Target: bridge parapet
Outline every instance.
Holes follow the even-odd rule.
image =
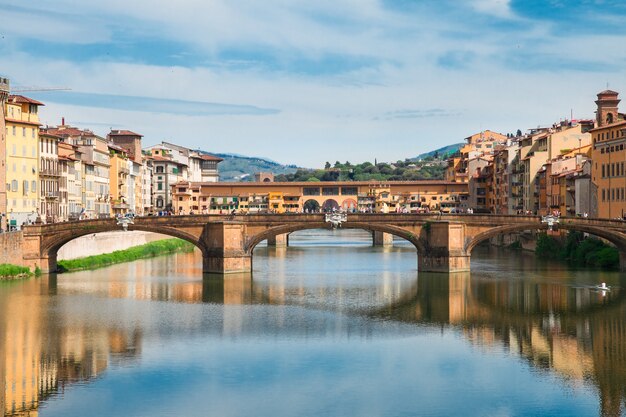
[[[364,229],[377,233],[388,233],[406,239],[417,248],[420,271],[464,271],[469,269],[469,255],[476,244],[495,235],[530,230],[547,229],[540,216],[472,214],[452,214],[348,213],[342,228]],[[209,272],[239,272],[251,270],[251,259],[254,248],[260,241],[299,230],[329,228],[323,214],[239,214],[233,215],[201,215],[136,217],[133,224],[128,224],[128,230],[138,230],[159,233],[184,239],[196,245],[203,253],[204,271]],[[45,271],[56,269],[56,253],[60,247],[71,240],[87,234],[123,229],[114,218],[25,226],[23,230],[24,242],[24,265],[41,267]],[[583,231],[603,238],[615,244],[619,250],[622,268],[626,268],[626,222],[619,220],[570,217],[561,217],[559,228]]]

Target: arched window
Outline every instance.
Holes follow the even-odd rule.
[[[607,124],[612,124],[613,122],[613,115],[612,113],[608,113],[607,116],[606,120]]]

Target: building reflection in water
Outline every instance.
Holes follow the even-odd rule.
[[[140,354],[141,334],[138,330],[130,333],[114,328],[95,328],[86,323],[78,325],[64,325],[54,313],[55,309],[50,304],[54,300],[48,296],[56,293],[56,276],[49,279],[32,280],[16,283],[8,283],[14,287],[0,293],[0,379],[2,383],[0,393],[0,408],[5,416],[37,416],[40,404],[49,397],[61,393],[69,385],[88,382],[106,370],[110,362],[123,363],[136,358]]]
[[[103,279],[90,282],[66,280],[60,286],[55,278],[26,281],[0,293],[0,377],[4,387],[0,392],[0,404],[5,416],[35,416],[42,401],[64,390],[69,385],[89,382],[111,366],[136,360],[141,353],[142,329],[140,323],[135,327],[116,327],[109,322],[97,323],[81,320],[65,322],[53,304],[58,295],[78,293],[113,298],[166,302],[223,305],[221,335],[238,335],[249,329],[251,319],[245,309],[229,307],[253,304],[298,306],[308,308],[336,310],[369,318],[439,327],[450,326],[458,329],[470,343],[482,349],[504,350],[525,359],[533,367],[554,372],[573,385],[593,381],[598,390],[601,415],[620,416],[626,395],[626,292],[618,288],[604,294],[587,287],[578,287],[567,284],[486,278],[468,273],[442,274],[421,274],[412,282],[402,282],[383,272],[379,285],[313,285],[309,283],[287,282],[283,275],[263,282],[255,282],[250,274],[207,275],[197,280],[197,262],[185,273],[177,272],[178,280],[167,279],[171,267],[152,269],[151,263],[136,263],[124,279]]]

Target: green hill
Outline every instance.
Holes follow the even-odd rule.
[[[436,154],[440,159],[446,159],[459,150],[465,143],[457,143],[455,144],[449,145],[429,152],[421,154],[414,158],[411,158],[411,160],[422,160],[428,157],[435,157]]]
[[[223,158],[223,161],[219,163],[219,167],[220,181],[252,181],[255,173],[262,172],[271,172],[277,175],[294,173],[298,168],[294,165],[284,165],[264,158],[256,157],[250,157],[234,154],[223,154],[217,153],[213,155]]]
[[[224,159],[219,165],[220,181],[253,181],[255,172],[271,172],[277,177],[276,181],[305,181],[312,178],[323,180],[390,180],[442,179],[445,168],[445,159],[456,152],[462,147],[464,143],[458,143],[434,150],[403,161],[399,161],[392,163],[378,163],[374,165],[368,163],[349,165],[336,163],[332,170],[299,168],[295,165],[284,165],[266,158],[245,156],[237,154],[225,153],[219,153],[213,154]]]

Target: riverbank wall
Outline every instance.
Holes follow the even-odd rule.
[[[137,231],[119,231],[114,232],[107,232],[84,236],[71,241],[58,250],[57,260],[68,260],[90,256],[103,254],[126,249],[159,240],[170,239],[170,236],[147,232]]]
[[[16,260],[22,260],[23,256],[23,235],[21,231],[0,233],[0,247],[4,249],[0,253],[0,264],[17,264]]]

